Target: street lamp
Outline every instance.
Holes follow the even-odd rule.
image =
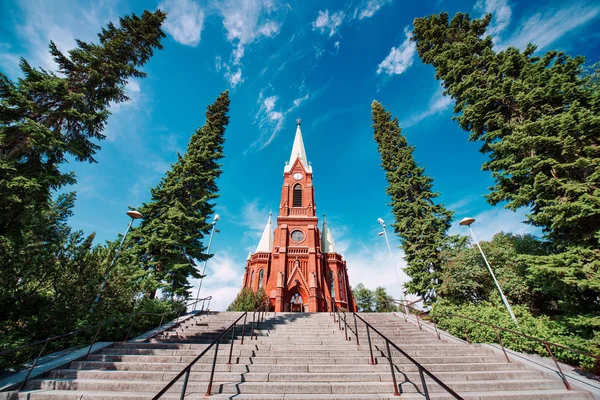
[[[517,320],[499,284],[483,251],[470,225],[476,220],[473,218],[464,218],[458,223],[462,226],[468,226],[474,240],[482,255],[487,267],[500,294],[502,300],[512,319],[518,327]]]
[[[378,218],[378,223],[383,227],[383,231],[378,233],[378,236],[384,236],[386,241],[393,267],[400,287],[401,292],[401,299],[404,305],[405,315],[409,315],[405,297],[402,288],[402,284],[398,273],[393,255],[391,249],[386,230],[386,226],[384,221],[382,218]]]
[[[126,212],[126,213],[131,219],[128,226],[126,231],[120,243],[120,245],[110,265],[107,269],[105,273],[104,279],[94,302],[90,309],[90,313],[92,313],[95,307],[100,300],[102,292],[104,289],[107,283],[111,270],[115,263],[120,253],[125,240],[134,220],[143,218],[143,215],[139,211],[135,210],[131,210]]]
[[[215,215],[211,224],[212,226],[210,237],[206,252],[207,256],[209,254],[212,241],[214,232],[220,233],[215,228],[217,222],[220,218],[219,214],[215,214]],[[198,291],[197,289],[196,303],[194,303],[193,311],[195,311],[200,292],[202,285],[203,280],[208,259],[207,258],[204,262],[203,268],[200,281],[199,284]]]

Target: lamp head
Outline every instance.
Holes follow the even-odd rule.
[[[466,226],[470,226],[476,220],[473,218],[466,217],[468,218],[463,218],[459,223],[459,225]]]
[[[380,232],[379,231],[378,236],[383,236],[384,234],[384,232]]]
[[[216,222],[220,219],[220,215],[219,214],[215,214],[214,218],[213,216],[213,221],[212,223],[213,225],[217,223]]]
[[[383,219],[382,218],[378,218],[378,220],[377,220],[379,224],[383,226],[385,224]]]
[[[135,210],[131,210],[125,213],[133,219],[139,219],[143,218],[143,216],[139,211]]]

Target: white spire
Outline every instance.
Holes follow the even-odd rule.
[[[271,252],[273,244],[274,239],[274,235],[272,227],[272,223],[271,221],[272,215],[270,212],[268,220],[260,241],[258,245],[255,253],[262,252]]]
[[[321,233],[321,249],[322,253],[337,253],[334,242],[332,237],[331,232],[328,227],[325,215],[323,215],[323,227]]]
[[[284,167],[284,172],[289,172],[293,166],[297,158],[299,158],[303,166],[306,171],[312,173],[312,166],[308,162],[304,145],[300,125],[301,121],[298,117],[297,123],[297,127],[294,141],[290,158],[289,163]]]

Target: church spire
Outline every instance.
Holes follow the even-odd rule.
[[[289,172],[293,166],[297,158],[299,158],[306,172],[312,173],[312,168],[308,162],[304,145],[303,140],[301,129],[301,120],[299,117],[296,121],[297,123],[297,127],[293,145],[291,154],[289,162],[284,168],[284,172]]]
[[[321,249],[322,253],[337,253],[331,232],[329,229],[326,219],[325,214],[323,216],[323,227],[321,233]]]
[[[273,214],[269,213],[269,218],[255,253],[261,252],[265,252],[270,253],[273,247],[274,236],[271,219]]]

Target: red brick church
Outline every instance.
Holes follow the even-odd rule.
[[[314,194],[312,166],[307,160],[299,119],[289,163],[284,167],[284,177],[279,212],[274,232],[270,215],[261,239],[254,254],[248,256],[242,287],[248,287],[255,291],[263,288],[269,299],[271,309],[277,312],[289,311],[316,312],[330,311],[332,299],[337,307],[356,312],[356,306],[348,279],[345,257],[337,252],[331,233],[324,215],[322,229],[319,229]]]

